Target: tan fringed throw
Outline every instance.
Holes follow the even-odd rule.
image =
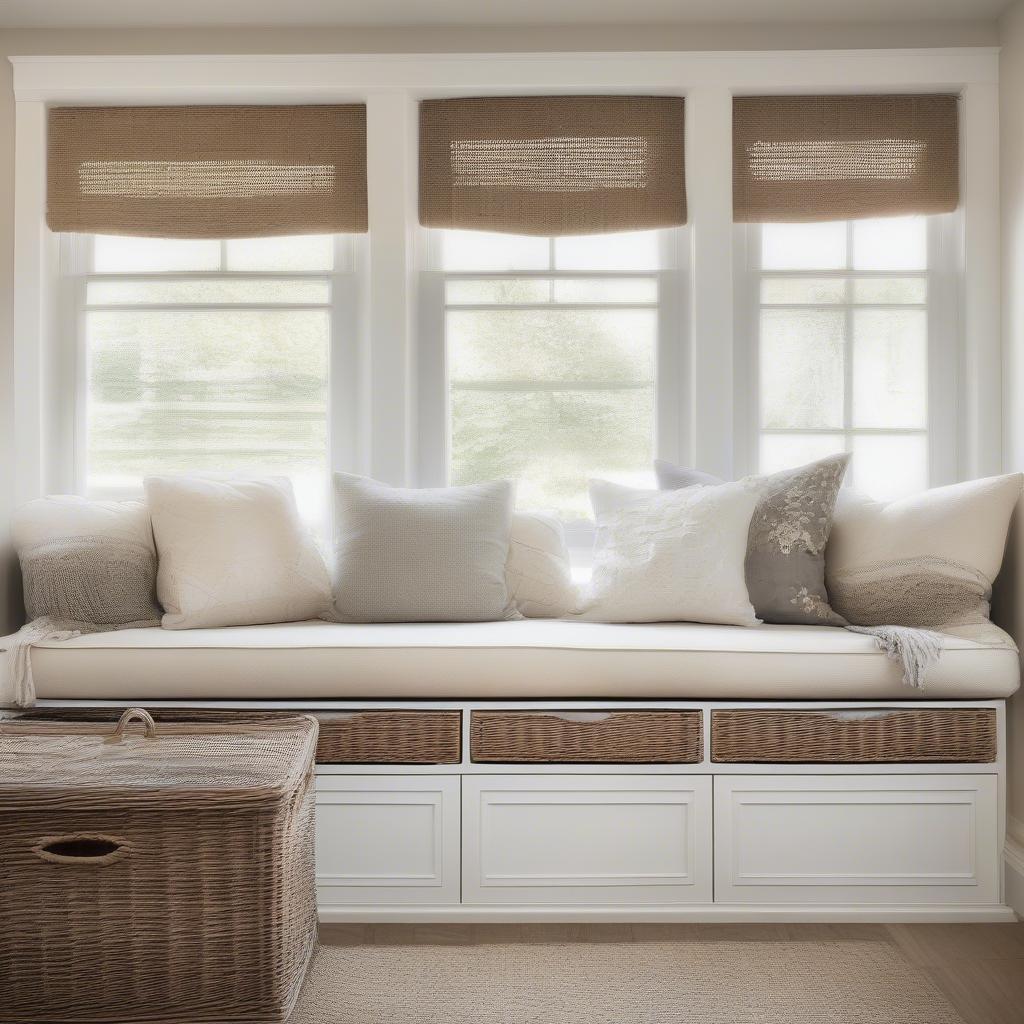
[[[733,102],[733,186],[734,220],[738,222],[806,222],[949,212],[959,204],[959,159],[958,98],[952,95],[846,95],[838,96],[737,96]]]
[[[364,104],[271,106],[67,107],[50,109],[48,128],[47,224],[54,231],[182,238],[238,238],[310,233],[363,232],[367,230],[366,144],[366,109]]]
[[[684,101],[681,97],[600,95],[463,98],[424,101],[420,107],[420,223],[428,227],[471,229],[531,235],[575,235],[661,228],[684,224],[687,216],[684,169]]]

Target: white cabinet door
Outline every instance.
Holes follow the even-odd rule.
[[[706,776],[476,775],[463,778],[463,902],[471,904],[618,905],[706,903],[711,901],[711,778]]]
[[[763,776],[720,776],[715,779],[715,899],[720,903],[895,904],[995,904],[999,899],[996,779],[995,775],[923,775]]]
[[[316,862],[318,902],[321,906],[381,904],[458,904],[460,895],[459,864],[460,779],[456,776],[360,776],[322,775],[317,778],[316,820]]]

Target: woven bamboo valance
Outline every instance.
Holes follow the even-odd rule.
[[[253,237],[309,233],[367,231],[365,108],[364,104],[295,106],[64,107],[49,111],[47,222],[51,230],[181,238]]]
[[[420,222],[429,227],[473,229],[532,235],[571,235],[659,228],[683,224],[686,220],[684,165],[684,100],[679,97],[633,96],[542,96],[469,98],[424,101],[420,108]]]
[[[848,96],[775,96],[735,97],[733,105],[733,188],[734,220],[742,222],[803,222],[950,212],[959,203],[958,99],[951,95],[852,95]]]

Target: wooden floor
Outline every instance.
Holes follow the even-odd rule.
[[[1024,1024],[1024,923],[1009,924],[891,925],[815,925],[811,924],[697,925],[321,925],[321,942],[336,945],[364,944],[427,943],[461,944],[483,942],[581,941],[585,942],[632,941],[692,937],[729,939],[734,941],[783,939],[791,941],[863,938],[886,938],[897,946],[906,958],[928,974],[958,1010],[966,1024]]]

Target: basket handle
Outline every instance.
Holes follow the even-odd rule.
[[[108,742],[119,742],[124,739],[128,726],[134,719],[143,723],[145,730],[145,737],[149,739],[156,738],[157,734],[156,723],[150,714],[143,708],[134,707],[126,710],[122,715],[113,733],[108,737]]]
[[[92,833],[76,833],[68,835],[45,837],[31,851],[40,859],[48,863],[61,865],[96,866],[104,866],[117,862],[130,854],[131,848],[127,842],[116,837]]]

